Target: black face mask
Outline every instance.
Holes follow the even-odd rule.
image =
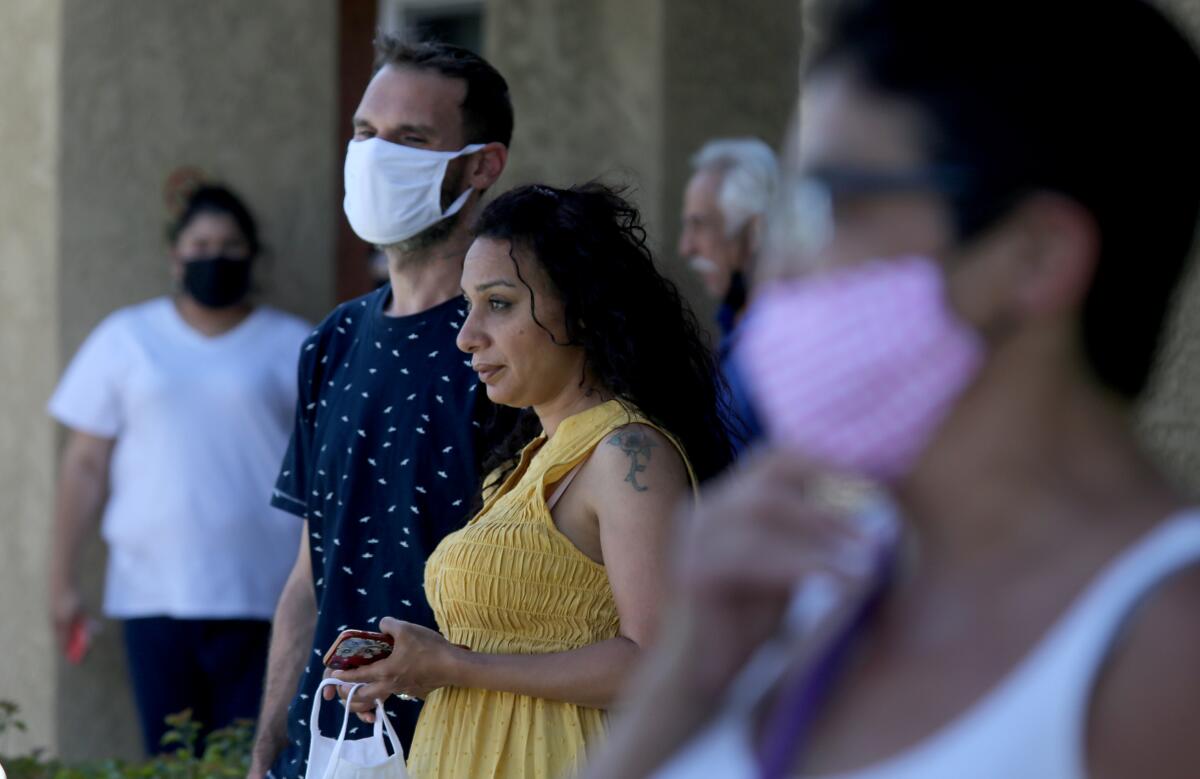
[[[240,302],[247,296],[250,286],[251,261],[247,259],[234,259],[219,255],[195,259],[183,263],[183,279],[182,284],[184,291],[202,305],[209,308],[218,309],[228,308]]]

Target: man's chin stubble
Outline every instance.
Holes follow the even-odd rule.
[[[397,254],[402,255],[409,255],[429,248],[445,242],[453,233],[458,223],[459,213],[456,213],[443,219],[410,238],[390,244],[378,247],[390,256]]]

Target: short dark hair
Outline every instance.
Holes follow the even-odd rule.
[[[225,214],[234,220],[248,246],[251,258],[257,257],[261,250],[256,221],[242,200],[227,187],[217,184],[204,184],[191,191],[186,200],[182,209],[169,226],[167,232],[170,243],[174,244],[181,234],[194,219],[203,214]]]
[[[434,71],[446,77],[461,79],[466,83],[466,94],[461,105],[464,132],[467,143],[482,143],[497,142],[510,146],[513,127],[513,110],[507,82],[495,68],[479,55],[465,48],[438,41],[410,42],[393,35],[381,33],[376,38],[376,67],[381,68],[388,65]]]
[[[1082,347],[1091,370],[1102,384],[1128,398],[1137,397],[1148,380],[1170,299],[1192,246],[1200,203],[1200,116],[1195,100],[1200,91],[1200,60],[1186,38],[1144,0],[1008,0],[1002,3],[973,3],[960,0],[845,0],[830,8],[822,40],[809,63],[809,74],[834,66],[849,66],[866,88],[913,103],[928,125],[927,150],[931,162],[961,168],[966,176],[965,194],[952,200],[961,238],[969,238],[996,221],[1028,194],[1041,190],[1061,193],[1083,206],[1094,218],[1100,234],[1100,255],[1082,311]]]

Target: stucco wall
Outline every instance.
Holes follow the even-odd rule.
[[[1145,439],[1164,466],[1190,494],[1200,496],[1200,245],[1193,252],[1189,273],[1178,290],[1170,318],[1170,330],[1164,342],[1156,377],[1141,414],[1140,422]],[[1195,45],[1200,46],[1200,0],[1160,0],[1160,4],[1186,29]],[[1180,110],[1195,110],[1195,106],[1182,104]]]
[[[47,558],[46,509],[51,499],[54,434],[39,412],[58,370],[58,326],[56,316],[57,254],[56,153],[60,127],[55,99],[59,74],[58,45],[62,6],[57,0],[6,0],[0,28],[0,159],[3,181],[0,185],[0,389],[0,510],[0,681],[0,699],[19,702],[31,731],[0,741],[0,750],[15,752],[45,743],[44,736],[53,730],[53,710],[48,704],[55,679],[55,667],[46,616],[45,562]]]
[[[64,347],[70,352],[100,317],[118,306],[168,290],[164,232],[168,219],[162,190],[169,171],[189,164],[232,186],[250,204],[271,253],[264,264],[263,285],[268,301],[312,318],[324,314],[330,303],[332,233],[339,207],[340,169],[334,144],[335,4],[324,0],[208,0],[67,0],[63,34],[62,99],[63,133],[61,178]]]
[[[663,123],[662,113],[661,0],[581,0],[567,4],[553,0],[490,0],[485,19],[486,55],[508,80],[514,101],[515,127],[512,151],[506,172],[494,189],[499,192],[523,183],[539,182],[563,186],[599,177],[635,187],[634,197],[646,210],[647,220],[661,220],[660,148]]]
[[[663,266],[680,284],[704,320],[713,311],[695,279],[683,269],[676,254],[682,191],[690,174],[687,161],[703,142],[715,136],[753,134],[776,146],[782,135],[796,95],[800,5],[792,0],[761,0],[749,14],[743,5],[715,0],[577,0],[568,4],[549,0],[490,0],[485,22],[487,55],[511,83],[517,126],[509,166],[496,191],[533,180],[562,186],[597,178],[633,186],[632,197],[643,211],[652,246]]]

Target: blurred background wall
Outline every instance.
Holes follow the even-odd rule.
[[[1156,379],[1141,410],[1140,421],[1144,438],[1167,470],[1195,494],[1200,495],[1200,266],[1200,247],[1194,246],[1189,273],[1179,290],[1170,316],[1171,326],[1162,348]],[[1200,46],[1200,0],[1159,0],[1158,5],[1166,10],[1190,35],[1194,45]],[[1196,110],[1193,106],[1181,106],[1181,110]],[[1113,96],[1119,106],[1120,96]]]
[[[350,233],[341,212],[341,164],[352,111],[372,70],[370,40],[376,27],[445,39],[481,50],[509,79],[517,116],[510,166],[495,191],[534,179],[560,185],[596,178],[629,185],[646,218],[652,246],[706,321],[713,310],[676,256],[680,202],[691,154],[709,137],[751,134],[778,147],[796,97],[801,15],[797,0],[260,0],[5,0],[0,9],[0,266],[0,658],[0,700],[17,701],[30,730],[2,747],[11,754],[37,745],[69,757],[136,756],[138,740],[116,625],[109,625],[83,667],[70,667],[58,659],[48,627],[45,581],[59,433],[42,410],[57,377],[88,331],[112,309],[169,291],[166,245],[168,178],[190,168],[232,185],[254,208],[270,253],[261,282],[267,302],[316,320],[334,303],[369,289],[368,248]],[[1183,482],[1200,492],[1200,275],[1193,273],[1178,302],[1160,376],[1140,418],[1147,442]],[[1200,40],[1200,0],[1163,0]],[[86,563],[95,607],[98,603],[104,550],[97,540]]]

